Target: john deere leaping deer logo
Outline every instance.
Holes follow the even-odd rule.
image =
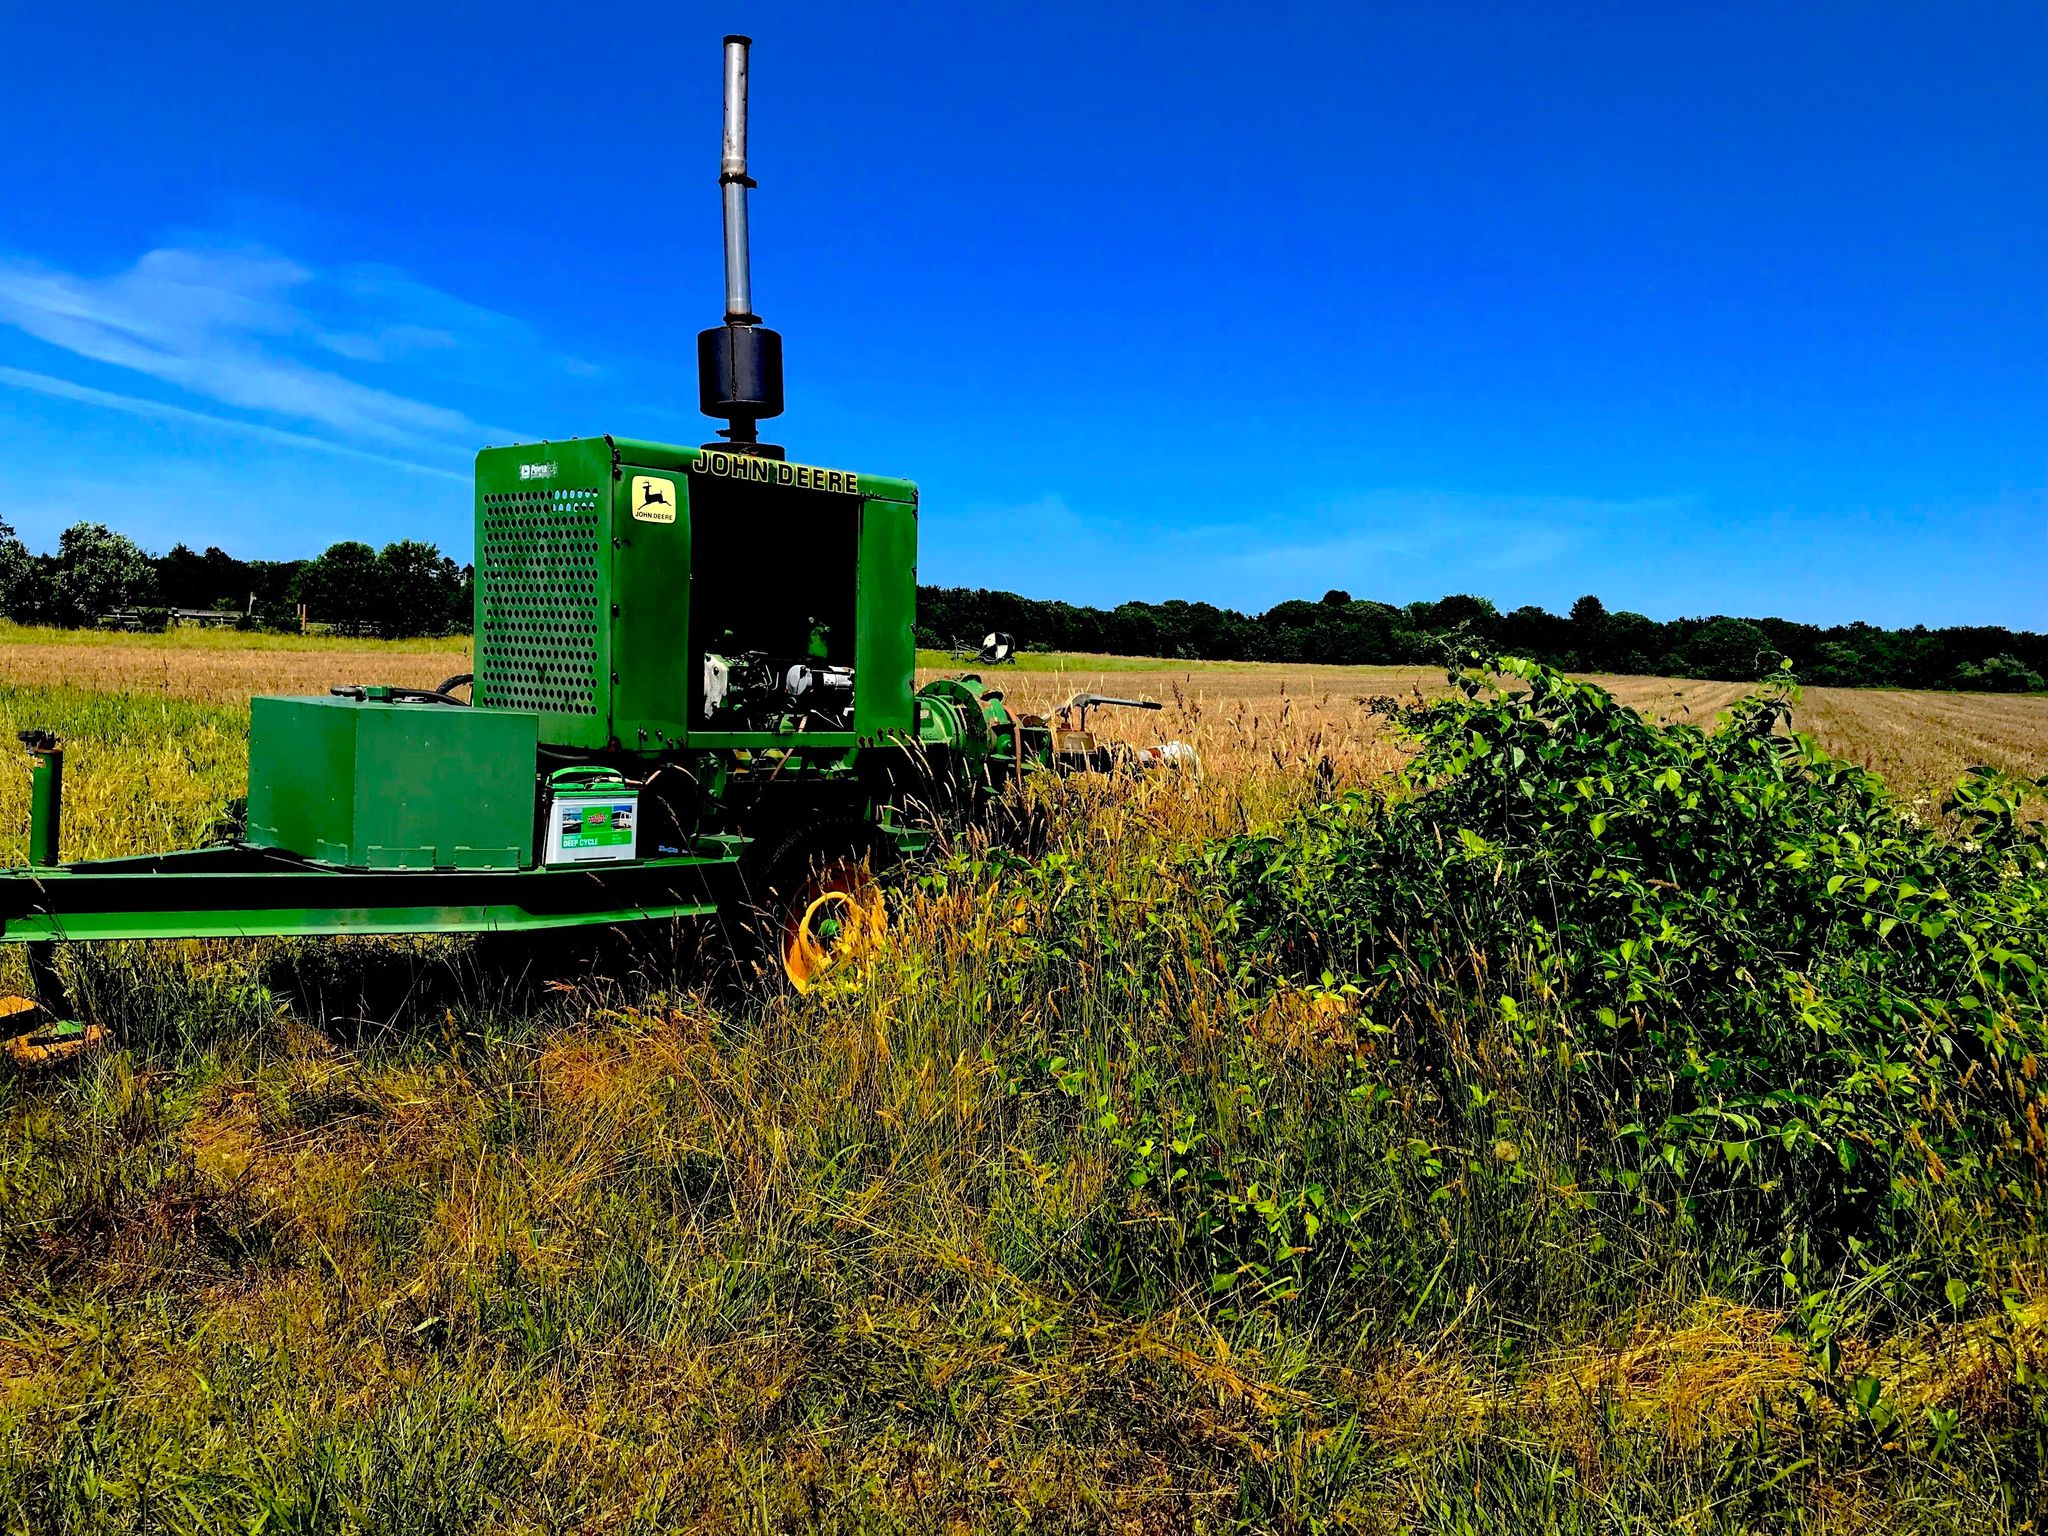
[[[632,477],[631,515],[636,520],[658,523],[672,523],[676,520],[677,508],[675,482],[669,479],[643,475]]]

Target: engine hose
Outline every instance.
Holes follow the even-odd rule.
[[[456,707],[467,707],[465,701],[454,697],[442,690],[435,690],[394,687],[391,696],[396,700],[401,699],[411,701],[436,703]]]
[[[466,701],[452,696],[444,691],[391,685],[382,696],[392,701],[423,702],[435,703],[455,707],[468,707]],[[362,702],[370,698],[370,689],[360,686],[336,686],[329,689],[330,695]]]

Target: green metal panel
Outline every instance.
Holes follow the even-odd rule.
[[[542,716],[542,739],[552,744],[601,749],[610,742],[612,519],[613,454],[608,441],[598,438],[482,450],[476,460],[475,702],[480,706],[532,710]]]
[[[336,936],[504,932],[606,926],[645,920],[713,915],[718,908],[699,897],[662,903],[578,913],[533,913],[514,903],[331,908],[242,908],[164,913],[145,911],[96,913],[64,917],[33,915],[9,921],[0,942],[93,942],[179,938],[326,937]]]
[[[902,478],[832,470],[780,460],[758,460],[720,450],[654,443],[620,437],[610,440],[623,460],[650,467],[672,469],[687,475],[706,474],[731,478],[741,469],[761,475],[765,484],[772,472],[774,484],[803,484],[816,488],[826,484],[811,477],[822,474],[842,474],[852,481],[859,494],[914,505],[919,501],[917,485]],[[744,467],[734,462],[746,458]]]
[[[763,496],[794,490],[842,495],[861,523],[852,582],[855,597],[856,734],[865,739],[913,731],[916,487],[905,480],[704,449],[626,439],[586,438],[485,450],[477,457],[476,701],[479,706],[534,711],[543,743],[588,750],[659,753],[685,746],[772,745],[778,738],[767,734],[687,731],[697,678],[689,630],[692,559],[704,536],[692,526],[692,485],[722,484],[720,516],[742,515],[757,487]],[[642,518],[635,486],[645,476],[673,484],[674,520]]]
[[[917,510],[908,502],[870,498],[864,502],[859,547],[855,732],[868,741],[886,734],[909,736],[914,730],[915,615]]]
[[[257,697],[252,698],[247,841],[338,864],[354,863],[357,732],[354,710],[328,707],[318,698]]]
[[[252,700],[247,841],[337,866],[373,869],[515,869],[533,865],[539,716],[535,712],[422,704],[364,702],[334,697],[266,698]]]
[[[682,747],[687,736],[690,689],[689,604],[692,536],[687,473],[665,464],[622,464],[613,492],[613,578],[611,586],[611,735],[619,747],[632,751],[674,750]]]
[[[576,927],[713,913],[717,909],[709,879],[734,868],[738,849],[728,842],[689,856],[594,867],[511,870],[340,870],[298,864],[278,854],[233,846],[61,866],[22,874],[0,874],[0,943],[226,937],[499,931]]]
[[[63,750],[47,732],[39,740],[32,731],[25,734],[32,756],[29,854],[31,866],[47,866],[56,863],[61,843],[61,817]]]

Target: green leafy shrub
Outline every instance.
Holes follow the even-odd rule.
[[[1417,749],[1400,794],[1391,799],[1352,792],[1268,832],[1233,837],[1211,852],[1212,870],[1234,905],[1242,964],[1287,975],[1349,977],[1383,1026],[1413,1029],[1457,998],[1500,1020],[1503,1037],[1571,1085],[1559,1109],[1612,1188],[1783,1259],[1795,1274],[1902,1258],[1907,1279],[1935,1288],[1974,1262],[1951,1235],[1990,1215],[2025,1237],[2043,1197],[2042,1058],[2048,1055],[2048,851],[2020,807],[2035,786],[1976,769],[1957,791],[1948,828],[1928,827],[1890,798],[1877,778],[1784,731],[1796,693],[1789,680],[1758,690],[1709,729],[1650,723],[1599,688],[1522,660],[1454,672],[1455,697],[1387,711]]]
[[[1710,619],[1672,656],[1679,675],[1735,681],[1749,681],[1777,666],[1782,657],[1762,627],[1748,620],[1724,617]]]
[[[2042,691],[2048,687],[2040,674],[2009,655],[1993,655],[1979,663],[1965,663],[1957,668],[1951,679],[1951,686],[1964,691],[2021,693]]]

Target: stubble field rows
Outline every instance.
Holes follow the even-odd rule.
[[[1099,731],[1137,741],[1166,737],[1190,740],[1221,767],[1241,754],[1324,752],[1352,783],[1399,761],[1367,706],[1374,697],[1437,697],[1446,687],[1441,668],[1193,664],[1125,658],[1031,655],[1019,667],[991,669],[986,676],[1025,708],[1044,713],[1078,691],[1157,698],[1165,707],[1156,714],[1106,710],[1095,717]],[[0,685],[116,692],[232,707],[259,693],[321,693],[331,686],[376,682],[428,688],[471,667],[469,647],[463,641],[382,642],[188,632],[163,636],[79,635],[0,625]],[[1805,690],[1791,722],[1832,755],[1871,768],[1908,799],[1936,800],[1965,768],[1981,763],[2024,774],[2048,773],[2048,697],[1814,688]],[[1706,725],[1748,690],[1740,683],[1630,676],[1588,678],[1652,718]],[[963,668],[934,653],[921,654],[920,680]]]

